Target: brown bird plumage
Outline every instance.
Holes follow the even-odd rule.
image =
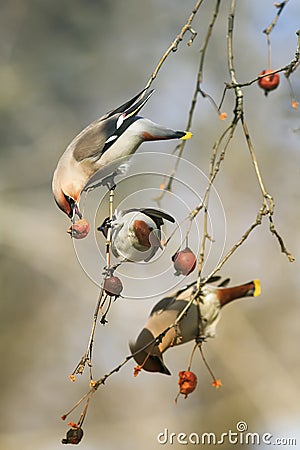
[[[103,172],[103,177],[111,174],[121,163],[123,158],[132,155],[144,141],[150,141],[172,139],[189,139],[192,135],[183,131],[175,131],[157,124],[145,118],[136,115],[152,95],[153,90],[148,93],[144,90],[127,102],[91,123],[73,139],[59,160],[53,176],[52,187],[55,200],[60,209],[71,218],[76,214],[81,217],[78,205],[82,191],[94,175],[99,171]],[[112,168],[111,164],[117,162]],[[108,169],[108,174],[104,172]]]
[[[229,281],[229,279],[217,286],[210,284],[204,284],[198,297],[199,303],[196,298],[177,326],[172,328],[164,334],[158,342],[155,341],[176,319],[185,307],[195,293],[196,287],[196,281],[186,287],[174,293],[158,302],[151,311],[148,321],[134,343],[130,343],[130,348],[136,362],[145,370],[151,372],[158,372],[166,374],[170,373],[163,360],[163,354],[168,348],[188,342],[199,338],[204,340],[210,337],[214,337],[216,333],[216,326],[220,318],[221,308],[230,302],[236,299],[248,296],[256,296],[260,295],[260,284],[259,280],[254,280],[238,286],[228,287],[224,287]]]

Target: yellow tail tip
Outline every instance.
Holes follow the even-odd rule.
[[[255,297],[260,295],[261,293],[261,289],[260,280],[256,279],[254,281],[253,279],[254,287],[255,287],[254,290],[253,296]]]
[[[186,133],[182,138],[181,136],[181,140],[187,140],[192,138],[193,134],[190,132],[186,132]]]

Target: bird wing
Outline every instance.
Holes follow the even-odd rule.
[[[145,209],[140,209],[141,212],[147,215],[156,223],[157,223],[157,219],[161,219],[162,225],[163,223],[162,219],[164,219],[174,224],[175,220],[172,216],[165,212],[161,210],[159,210],[152,208],[143,208]]]
[[[72,148],[74,157],[77,162],[91,158],[96,162],[124,132],[134,121],[138,119],[136,115],[148,100],[154,91],[152,90],[145,94],[145,89],[143,91],[122,105],[106,114],[89,125],[80,133],[75,138],[71,143],[69,147]]]
[[[159,228],[164,224],[163,219],[173,223],[175,222],[175,220],[172,216],[165,212],[164,211],[153,208],[132,208],[125,211],[124,212],[124,213],[135,212],[140,212],[147,215],[148,216],[154,221],[157,227],[158,228]]]
[[[80,162],[89,158],[91,158],[95,160],[99,159],[104,152],[106,143],[108,139],[112,137],[115,133],[117,129],[117,123],[119,116],[115,115],[104,120],[99,119],[93,122],[87,127],[77,136],[73,140],[70,145],[73,151],[73,155],[76,161]],[[112,144],[113,140],[107,142]]]
[[[151,311],[149,316],[152,316],[153,314],[171,307],[171,306],[175,304],[177,297],[181,294],[186,291],[192,286],[196,284],[196,281],[194,281],[183,287],[177,291],[170,294],[169,296],[162,299],[155,305]]]
[[[223,287],[227,286],[230,281],[230,278],[227,278],[224,280],[219,284],[218,283],[218,287]],[[209,279],[208,282],[211,282]]]
[[[166,297],[159,301],[153,308],[150,313],[149,317],[153,316],[156,313],[160,313],[158,312],[163,311],[168,308],[173,304],[175,303],[176,299],[176,297],[172,296],[174,297]]]

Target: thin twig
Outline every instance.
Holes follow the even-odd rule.
[[[286,254],[290,262],[294,262],[295,260],[295,259],[292,254],[288,251],[281,236],[279,234],[275,227],[273,220],[271,215],[269,215],[269,228],[271,232],[277,239],[279,243],[281,250],[282,253]]]
[[[278,238],[282,250],[287,256],[290,262],[294,260],[291,254],[286,249],[283,240],[273,225],[272,218],[274,207],[274,201],[272,196],[266,190],[255,153],[248,128],[245,120],[243,108],[243,93],[241,87],[237,82],[233,60],[233,30],[236,0],[232,0],[228,20],[228,64],[231,77],[231,83],[235,91],[236,97],[236,121],[241,120],[245,137],[258,181],[263,197],[263,202],[264,214],[268,214],[270,222],[270,231]],[[275,25],[278,18],[277,16],[276,22],[273,21],[274,25],[270,27],[271,31]],[[286,4],[288,0],[282,3],[282,7]],[[298,40],[297,53],[299,48],[299,38]],[[282,11],[282,8],[279,13]]]
[[[172,42],[159,61],[149,79],[145,86],[145,89],[148,89],[157,76],[158,73],[164,63],[168,57],[172,52],[176,52],[180,43],[183,39],[184,35],[188,32],[192,33],[191,34],[191,38],[188,42],[189,47],[193,42],[197,34],[191,27],[193,20],[199,9],[204,0],[198,0],[185,24],[183,26],[180,32],[177,36]]]
[[[246,82],[242,82],[228,83],[225,84],[225,93],[227,89],[233,89],[237,87],[246,87],[251,85],[255,83],[259,80],[265,77],[274,75],[275,73],[285,72],[285,76],[288,78],[298,67],[300,63],[300,29],[296,33],[297,37],[298,36],[296,49],[294,57],[291,62],[280,68],[276,69],[264,74],[259,75],[251,80]]]
[[[272,196],[267,192],[267,191],[265,187],[256,156],[247,125],[243,116],[241,120],[245,137],[247,142],[248,147],[251,157],[255,171],[261,191],[264,198],[267,203],[268,203],[269,207],[269,213],[273,215],[274,203]]]
[[[288,78],[298,67],[300,63],[300,31],[299,29],[296,33],[296,34],[298,37],[297,43],[297,47],[295,53],[295,55],[293,59],[285,71],[285,76]]]
[[[87,363],[89,365],[90,373],[90,380],[93,380],[92,367],[92,358],[94,339],[99,314],[99,310],[100,311],[104,293],[104,284],[107,277],[110,273],[111,267],[111,240],[112,228],[113,227],[109,226],[107,235],[106,244],[106,265],[103,278],[101,283],[100,290],[95,310],[93,317],[93,321],[89,339],[86,352],[82,357],[70,376],[73,381],[76,374],[82,374],[84,370]],[[114,189],[110,189],[109,196],[109,219],[111,224],[113,216]]]
[[[204,354],[202,347],[202,342],[201,342],[197,345],[200,351],[201,355],[202,358],[204,363],[212,378],[214,383],[216,383],[218,386],[218,383],[215,376],[208,363]]]
[[[194,355],[196,350],[198,346],[198,345],[196,342],[195,344],[192,351],[189,361],[187,369],[187,371],[190,371],[191,369],[191,367]]]
[[[278,8],[277,13],[269,26],[265,29],[263,31],[266,35],[267,40],[268,58],[268,68],[270,71],[271,67],[271,46],[270,35],[274,28],[279,18],[279,17],[285,6],[289,0],[285,0],[280,3],[274,4]]]
[[[100,386],[105,384],[106,380],[128,363],[135,355],[148,348],[159,344],[164,337],[171,329],[176,328],[194,302],[198,303],[200,314],[201,288],[211,277],[217,273],[234,253],[243,245],[255,228],[262,224],[263,216],[268,216],[270,232],[277,238],[282,252],[286,254],[290,262],[295,259],[286,248],[282,238],[276,229],[273,220],[274,202],[272,196],[268,193],[261,174],[251,138],[244,116],[243,94],[242,87],[250,85],[259,79],[270,74],[260,76],[246,83],[238,83],[234,66],[233,35],[236,0],[231,0],[228,22],[227,45],[228,68],[230,76],[230,83],[226,85],[222,99],[222,103],[227,89],[233,89],[235,94],[235,107],[232,121],[213,146],[209,172],[209,178],[202,202],[196,207],[185,220],[190,220],[186,238],[190,230],[192,221],[202,209],[204,210],[203,221],[203,235],[199,258],[197,288],[172,324],[167,327],[158,336],[134,353],[130,354],[118,365],[98,380],[93,382],[91,369],[92,365],[92,354],[94,337],[101,301],[103,297],[103,285],[102,285],[97,305],[87,351],[73,373],[82,373],[86,363],[90,364],[90,389],[63,417],[64,419],[86,400],[85,404],[78,423],[82,424],[85,417],[90,400],[92,396]],[[240,120],[241,122],[255,172],[263,198],[262,204],[258,212],[255,220],[216,266],[210,274],[203,279],[200,278],[205,260],[206,240],[211,239],[208,233],[207,219],[210,191],[219,171]],[[187,132],[191,127],[199,93],[204,97],[211,97],[202,90],[201,85],[203,78],[204,59],[213,28],[219,12],[220,0],[216,0],[214,13],[202,47],[199,67],[197,75],[197,83],[192,99],[187,122]],[[186,23],[159,61],[145,88],[149,88],[170,53],[176,51],[185,34],[190,31],[191,37],[187,44],[192,45],[197,33],[191,27],[192,21],[204,0],[198,0]],[[270,73],[284,71],[287,78],[294,72],[299,65],[300,51],[300,32],[298,32],[298,42],[294,59],[287,65]],[[185,144],[184,140],[176,149],[178,153],[178,158],[165,186],[163,192],[170,190]],[[277,20],[288,0],[286,0],[277,5],[278,11],[276,16],[265,32],[268,37],[276,24]],[[204,361],[216,384],[218,384],[203,354],[201,336],[192,352],[189,364],[190,369],[195,350],[198,346]],[[109,227],[106,248],[106,271],[110,268],[111,229]],[[113,214],[113,193],[110,191],[109,216],[111,220]]]
[[[109,372],[97,380],[90,382],[91,386],[90,390],[79,399],[72,407],[69,411],[62,416],[62,419],[65,420],[67,416],[73,412],[84,400],[91,397],[101,385],[104,385],[107,379],[117,372],[131,360],[134,356],[153,345],[158,345],[169,330],[176,327],[185,315],[199,294],[198,292],[195,292],[182,310],[178,315],[174,322],[167,327],[155,338],[150,341],[143,347],[139,349],[135,352],[125,357],[123,361]]]
[[[265,204],[263,203],[257,215],[255,222],[246,230],[242,236],[239,241],[236,242],[233,246],[217,265],[215,267],[211,273],[203,279],[203,284],[205,284],[209,278],[210,278],[218,272],[223,266],[226,262],[235,252],[246,240],[254,229],[262,223],[262,219],[264,215],[268,214],[268,209],[267,209]]]
[[[278,20],[280,15],[285,7],[289,0],[284,0],[279,3],[275,3],[275,5],[277,8],[278,9],[276,14],[274,18],[268,27],[262,31],[268,36],[269,35],[270,35]]]
[[[104,278],[100,287],[100,291],[93,318],[92,328],[90,333],[90,337],[88,342],[87,349],[85,353],[73,371],[70,379],[74,379],[73,376],[77,374],[83,374],[86,364],[88,363],[90,370],[90,379],[93,380],[92,369],[92,355],[94,340],[95,333],[99,314],[100,305],[103,298],[103,294],[104,290],[103,289],[105,278]]]
[[[220,170],[221,164],[225,157],[226,151],[233,136],[236,125],[232,122],[226,129],[222,134],[220,138],[216,141],[213,147],[213,155],[211,159],[210,168],[210,175],[208,185],[205,192],[202,202],[196,206],[189,216],[191,220],[195,218],[200,211],[202,210],[206,203],[210,191],[214,181],[216,177]],[[226,136],[229,131],[231,131],[229,136],[219,157],[216,161],[216,156],[220,146],[223,140]]]
[[[110,189],[109,196],[109,215],[110,225],[108,228],[106,243],[106,270],[108,271],[110,267],[111,263],[111,252],[110,254],[111,244],[112,228],[111,223],[113,216],[113,209],[114,193],[114,189]]]
[[[200,60],[199,67],[197,75],[196,84],[192,98],[187,121],[186,128],[185,126],[186,131],[190,131],[197,103],[199,93],[204,97],[210,98],[213,102],[219,113],[219,109],[211,97],[202,90],[201,85],[203,78],[203,70],[206,52],[211,35],[219,12],[220,0],[217,0],[212,19],[209,25],[204,41],[202,48],[200,50]],[[155,200],[160,203],[166,192],[171,191],[172,185],[174,178],[179,166],[180,158],[181,158],[187,141],[183,141],[176,146],[174,152],[178,152],[177,153],[178,158],[176,160],[173,168],[169,175],[164,177],[163,184],[162,182],[163,188],[161,193]]]

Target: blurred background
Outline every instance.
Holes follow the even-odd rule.
[[[88,389],[88,374],[71,383],[68,377],[85,350],[99,288],[82,269],[67,233],[68,220],[57,208],[52,198],[51,178],[59,157],[73,137],[92,120],[125,101],[142,89],[163,53],[178,33],[194,6],[195,0],[126,0],[53,1],[37,0],[3,0],[0,7],[0,70],[1,98],[0,201],[2,217],[0,229],[1,288],[0,344],[2,361],[0,375],[1,397],[0,450],[58,449],[68,427],[59,417]],[[211,387],[211,379],[198,354],[194,359],[193,370],[198,376],[198,389],[186,400],[182,398],[174,405],[177,388],[177,373],[187,367],[192,344],[173,349],[164,355],[173,377],[143,372],[136,379],[132,376],[134,364],[130,362],[94,395],[84,427],[85,435],[81,449],[158,449],[157,435],[165,429],[175,433],[236,431],[236,422],[245,421],[250,432],[270,433],[279,438],[296,438],[300,449],[299,416],[299,292],[300,286],[299,269],[300,247],[299,175],[300,121],[299,112],[291,108],[289,88],[282,74],[280,86],[266,98],[256,83],[245,89],[245,114],[267,189],[274,197],[276,206],[274,221],[288,248],[297,259],[292,265],[281,252],[277,240],[269,233],[267,219],[222,268],[222,275],[231,277],[232,285],[260,278],[263,292],[260,297],[233,303],[224,309],[217,337],[203,346],[206,356],[217,377],[222,379],[223,387],[217,391]],[[171,54],[153,85],[157,91],[142,112],[146,117],[175,129],[184,129],[195,84],[200,50],[215,2],[205,2],[192,25],[199,34],[190,48],[182,41],[177,53]],[[243,134],[239,129],[234,138],[215,184],[225,211],[227,226],[225,251],[230,249],[254,220],[261,203],[261,196]],[[100,377],[120,363],[129,352],[128,341],[137,336],[157,298],[143,299],[150,287],[146,280],[139,299],[119,299],[113,306],[108,325],[97,329],[94,354],[95,374]],[[261,32],[272,20],[276,12],[272,0],[237,2],[234,37],[235,64],[239,81],[250,81],[267,66],[266,36]],[[192,129],[194,136],[186,148],[183,157],[208,174],[212,146],[225,127],[207,100],[200,97]],[[218,102],[229,79],[226,56],[227,18],[230,2],[224,0],[205,61],[203,88]],[[300,12],[300,2],[290,0],[271,36],[273,68],[282,67],[291,61],[295,52]],[[138,152],[151,151],[171,153],[175,144],[145,144]],[[229,91],[223,109],[231,120],[235,97]],[[300,99],[299,69],[291,78],[296,95]],[[134,268],[124,292],[134,292]],[[181,178],[189,183],[190,171],[182,167]],[[91,258],[90,263],[101,274],[101,264]],[[182,448],[176,441],[164,448]],[[139,189],[138,178],[128,192]],[[168,208],[168,198],[161,203],[163,208]],[[76,422],[80,411],[69,418]],[[223,449],[236,447],[227,443]]]

